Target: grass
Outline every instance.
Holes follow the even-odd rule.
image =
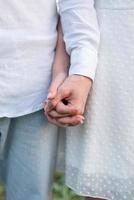
[[[53,188],[54,200],[84,200],[84,198],[82,197],[77,196],[72,190],[65,186],[64,181],[64,176],[60,173],[56,173],[55,177],[55,181],[53,185]]]
[[[5,199],[4,196],[5,191],[3,186],[4,185],[0,184],[0,200],[4,200]]]
[[[84,200],[84,198],[80,197],[75,194],[74,193],[71,189],[67,188],[64,183],[64,175],[63,177],[62,173],[56,173],[55,176],[55,178],[53,186],[53,190],[54,198],[53,200]],[[5,195],[5,190],[2,184],[0,184],[0,200],[5,200],[4,195],[5,197],[4,193]]]

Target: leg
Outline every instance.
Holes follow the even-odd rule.
[[[48,123],[42,112],[41,111],[36,113],[22,117],[16,118],[17,119],[12,119],[10,128],[8,141],[7,146],[8,144],[7,159],[7,177],[6,182],[7,196],[7,200],[49,200],[51,195],[51,189],[53,178],[53,174],[55,166],[57,146],[57,128],[54,126]]]

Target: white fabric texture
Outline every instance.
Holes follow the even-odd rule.
[[[56,3],[55,0],[51,0],[46,3],[46,1],[40,0],[38,2],[34,0],[24,1],[23,0],[17,1],[18,0],[9,1],[1,0],[0,3],[0,117],[14,117],[24,115],[33,112],[42,108],[43,107],[43,103],[47,95],[47,91],[51,76],[51,68],[53,60],[57,36],[56,29],[58,16],[57,15]]]
[[[0,3],[0,117],[16,117],[34,112],[43,108],[44,101],[46,98],[47,92],[51,78],[51,69],[54,56],[57,37],[57,33],[56,29],[57,25],[58,17],[56,5],[56,0],[51,0],[47,1],[41,0],[35,1],[37,0],[14,0],[10,1],[1,0]],[[92,26],[90,29],[90,13],[86,11],[90,10],[90,5],[87,0],[72,1],[62,0],[59,10],[63,19],[64,26],[68,27],[69,23],[75,24],[73,28],[70,29],[66,28],[67,41],[70,53],[72,52],[72,59],[71,74],[76,73],[80,73],[81,75],[85,75],[92,78],[94,77],[97,60],[97,49],[92,50],[93,45],[89,44],[93,42],[89,40],[92,29]],[[95,35],[96,48],[98,47],[98,31],[96,36]],[[62,10],[68,10],[68,2],[71,9],[71,11],[66,13]],[[83,20],[83,13],[86,13],[87,21]],[[78,54],[79,59],[77,63],[75,58],[77,54]],[[88,55],[92,55],[93,59],[91,60]],[[79,10],[75,7],[79,5]],[[96,31],[93,30],[94,36]]]
[[[66,44],[66,48],[67,52],[71,55],[71,64],[69,72],[70,75],[74,74],[78,74],[83,75],[89,77],[93,80],[95,75],[97,63],[98,51],[100,35],[99,30],[98,23],[95,10],[94,7],[94,1],[92,0],[83,0],[85,1],[79,0],[59,0],[59,8],[64,34],[64,39]]]
[[[134,91],[134,12],[134,0],[95,0],[95,7],[99,23],[101,39],[99,53],[99,57],[97,69],[92,90],[87,104],[85,117],[86,117],[85,123],[80,127],[68,128],[66,138],[66,184],[79,194],[85,196],[99,197],[110,200],[134,200]]]

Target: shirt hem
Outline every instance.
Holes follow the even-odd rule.
[[[0,115],[0,118],[4,118],[5,117],[10,118],[14,118],[19,117],[33,113],[43,109],[43,104],[41,104],[31,109],[28,109],[23,112],[22,112],[18,114],[18,111],[17,113],[15,112],[9,114],[5,113]]]

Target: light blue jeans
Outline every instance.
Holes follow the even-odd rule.
[[[10,118],[0,118],[0,152],[1,160],[0,162],[2,175],[5,181],[6,187],[6,200],[47,200],[51,199],[51,189],[53,178],[53,174],[55,169],[56,159],[57,155],[58,131],[57,127],[49,123],[45,117],[43,111],[38,111],[38,112],[24,116],[16,118],[8,119]]]

